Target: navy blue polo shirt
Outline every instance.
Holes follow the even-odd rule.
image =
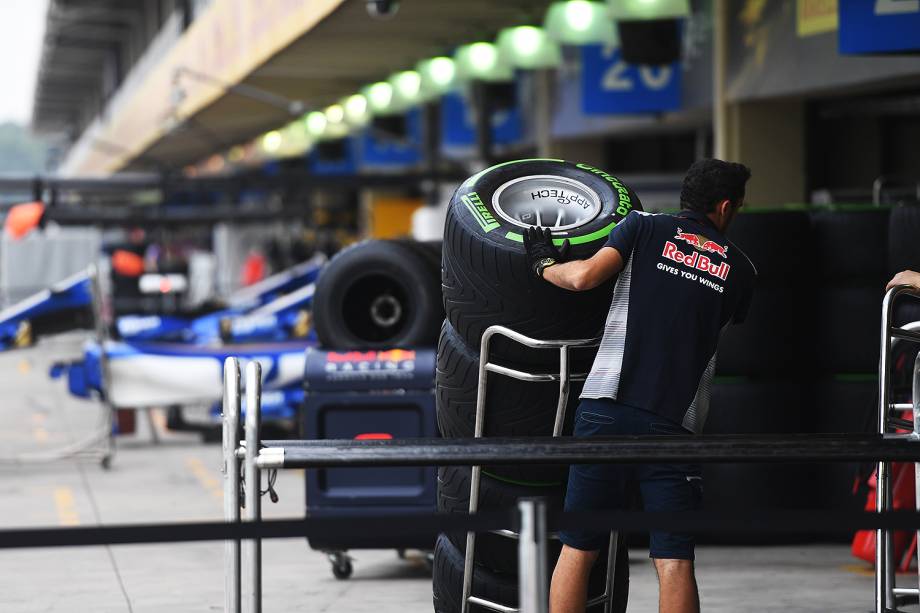
[[[721,330],[730,323],[743,321],[750,303],[756,270],[745,254],[726,238],[704,214],[688,211],[673,215],[633,211],[613,229],[605,246],[615,248],[624,259],[625,265],[617,280],[600,347],[580,398],[607,398],[663,416],[693,432],[700,432],[708,414],[710,384],[715,367],[717,344]]]

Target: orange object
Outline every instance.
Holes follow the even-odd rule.
[[[121,249],[117,249],[112,254],[111,259],[113,271],[122,276],[133,277],[140,277],[145,271],[145,265],[143,257],[133,252]]]
[[[250,286],[260,281],[265,278],[266,270],[266,264],[264,256],[260,253],[256,251],[251,251],[244,262],[242,274],[242,282],[243,286]]]
[[[14,239],[18,239],[23,237],[40,224],[45,211],[45,205],[40,201],[18,204],[10,208],[7,215],[5,223],[5,231]]]

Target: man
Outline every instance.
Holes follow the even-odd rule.
[[[524,242],[535,274],[562,288],[577,291],[592,289],[619,273],[599,350],[582,392],[575,423],[574,436],[625,435],[689,435],[701,431],[708,409],[709,391],[719,334],[725,325],[745,318],[756,272],[749,259],[723,235],[742,203],[750,169],[740,164],[708,159],[692,164],[682,184],[680,213],[672,215],[632,212],[613,229],[605,246],[588,260],[563,262],[568,246],[556,250],[549,229],[530,228]],[[581,511],[623,508],[627,484],[637,483],[646,511],[677,512],[699,509],[702,485],[699,466],[687,464],[617,465],[572,465],[564,509]],[[694,542],[693,535],[652,531],[649,550],[659,577],[659,611],[670,613],[696,613],[700,608],[693,566]],[[549,605],[552,613],[584,612],[590,570],[609,535],[585,531],[573,531],[560,534],[564,546],[553,574]]]

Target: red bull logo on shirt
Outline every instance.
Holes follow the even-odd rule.
[[[679,226],[674,239],[684,241],[693,246],[695,250],[720,254],[723,258],[727,257],[727,246],[723,246],[702,235],[684,232]]]
[[[690,253],[685,253],[679,250],[676,244],[670,241],[666,241],[663,249],[662,256],[675,262],[683,264],[689,267],[709,274],[724,281],[729,273],[730,266],[727,262],[715,263],[710,258],[699,251],[694,251]]]

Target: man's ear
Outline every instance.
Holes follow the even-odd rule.
[[[724,217],[729,214],[733,206],[731,200],[726,199],[719,202],[716,208],[720,216]]]

